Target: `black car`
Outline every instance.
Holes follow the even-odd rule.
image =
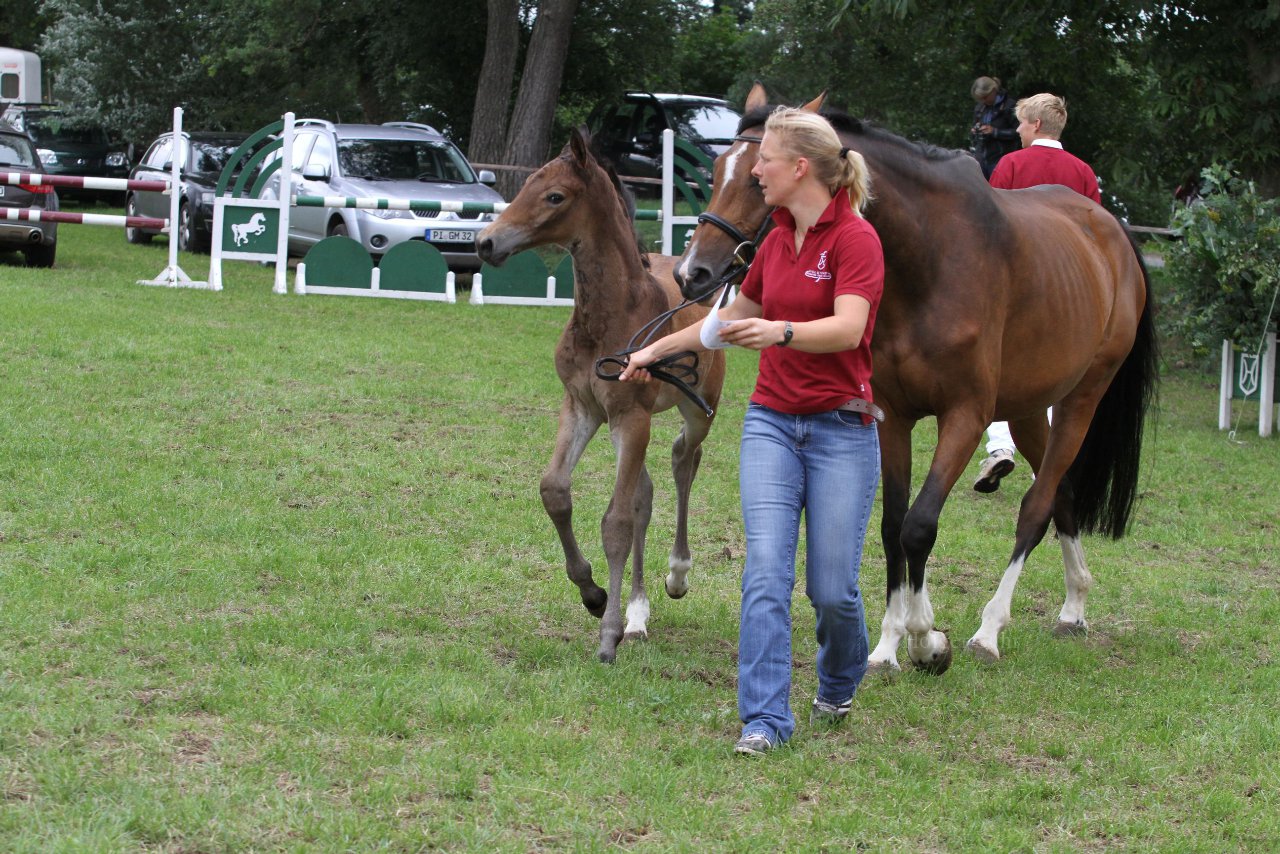
[[[47,174],[124,179],[128,177],[129,161],[124,147],[114,144],[101,126],[45,104],[14,103],[7,106],[0,118],[28,136],[35,144],[41,162],[37,170]],[[62,196],[119,204],[124,195],[121,191],[89,190],[63,188]]]
[[[22,251],[28,265],[34,267],[53,267],[56,254],[57,224],[52,222],[12,220],[0,215],[0,252]],[[0,172],[18,172],[31,173],[40,171],[39,158],[34,145],[26,134],[0,122]],[[0,209],[30,209],[36,212],[59,210],[58,197],[50,185],[0,184]]]
[[[184,132],[182,136],[179,163],[180,196],[177,232],[180,251],[208,251],[211,243],[215,192],[221,173],[234,154],[249,137],[247,133],[219,132]],[[154,140],[130,175],[134,180],[166,180],[172,176],[173,148],[173,133],[169,132]],[[167,219],[170,214],[170,197],[162,192],[130,190],[126,199],[126,215]],[[148,242],[160,231],[129,227],[124,230],[129,243],[139,244]]]
[[[620,175],[650,178],[662,178],[661,133],[669,127],[679,137],[693,144],[712,160],[728,148],[735,134],[741,115],[723,99],[693,95],[639,92],[627,92],[619,102],[599,105],[588,118],[593,147],[614,164]]]

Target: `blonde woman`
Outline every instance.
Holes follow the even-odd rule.
[[[871,337],[883,288],[884,264],[879,237],[861,214],[870,197],[868,172],[862,156],[843,147],[829,123],[818,114],[783,107],[768,118],[753,171],[768,204],[775,207],[775,229],[766,237],[735,301],[720,313],[632,354],[621,380],[649,381],[645,366],[678,351],[733,345],[760,351],[758,378],[744,422],[740,451],[740,492],[747,543],[740,622],[738,706],[743,727],[734,751],[759,756],[791,738],[796,725],[791,708],[791,606],[801,515],[806,529],[805,590],[816,613],[818,685],[810,714],[810,724],[834,724],[849,714],[852,697],[866,670],[869,644],[858,580],[863,543],[879,478],[879,450],[871,388]]]

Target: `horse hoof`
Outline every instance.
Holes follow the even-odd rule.
[[[639,641],[647,641],[648,639],[647,631],[629,631],[624,633],[623,638],[624,642]]]
[[[1088,632],[1087,624],[1083,621],[1073,622],[1059,621],[1054,628],[1054,635],[1059,638],[1082,637],[1087,636]]]
[[[909,649],[909,653],[917,653],[912,655],[912,661],[916,668],[926,673],[937,676],[946,672],[951,665],[953,658],[952,645],[945,634],[938,632],[930,632],[931,640],[935,641],[932,651],[918,656],[918,651]],[[939,645],[933,635],[939,635],[941,640]]]
[[[997,650],[990,648],[983,643],[972,638],[967,645],[968,651],[980,662],[984,664],[993,664],[999,661],[1000,656]]]
[[[607,601],[607,593],[602,589],[598,589],[582,594],[582,603],[591,615],[597,618],[602,618],[606,609]]]
[[[875,661],[868,663],[866,674],[868,676],[878,676],[887,679],[895,677],[901,673],[901,666],[895,661]]]
[[[613,664],[616,659],[616,649],[612,650],[606,650],[602,648],[598,652],[598,658],[601,663],[608,664]]]
[[[673,582],[672,576],[668,575],[665,580],[665,587],[667,594],[671,599],[676,600],[683,598],[687,593],[689,588],[687,582],[677,584]]]

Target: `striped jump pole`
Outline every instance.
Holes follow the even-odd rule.
[[[32,186],[45,186],[103,190],[134,190],[160,192],[167,194],[171,192],[169,181],[147,181],[126,179],[8,172],[0,172],[0,184]]]
[[[478,213],[501,213],[508,207],[508,203],[442,201],[438,200],[407,200],[377,199],[333,196],[297,195],[291,197],[291,203],[297,207],[354,208],[384,210],[406,210],[430,212]],[[637,220],[661,221],[661,210],[637,210],[634,217]]]
[[[154,218],[98,214],[89,214],[22,208],[2,208],[0,212],[0,219],[23,221],[67,223],[116,227],[127,227],[153,229],[165,229],[168,225],[168,221]]]

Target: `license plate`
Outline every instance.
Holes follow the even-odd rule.
[[[455,243],[474,243],[475,239],[475,232],[471,230],[449,229],[426,229],[426,240],[430,242]]]

